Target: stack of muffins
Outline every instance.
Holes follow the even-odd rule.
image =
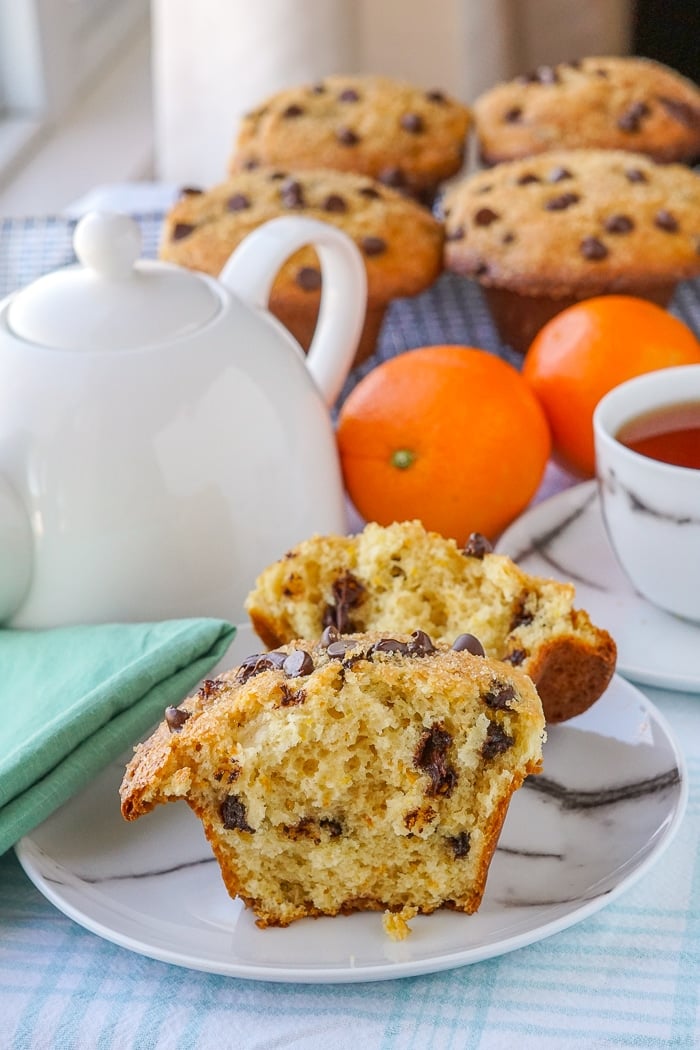
[[[504,341],[523,352],[545,321],[575,300],[608,293],[641,295],[665,306],[680,281],[700,274],[700,179],[689,166],[700,158],[700,89],[679,74],[649,59],[591,58],[541,68],[493,88],[477,99],[472,110],[439,90],[426,90],[381,76],[329,76],[320,82],[283,90],[265,101],[243,119],[230,160],[228,180],[206,192],[187,191],[166,218],[161,247],[162,258],[214,274],[251,229],[276,216],[289,213],[310,215],[340,227],[356,242],[366,262],[369,309],[355,363],[373,354],[386,307],[394,298],[414,295],[429,288],[444,268],[480,282]],[[272,290],[271,309],[307,349],[313,332],[321,295],[321,275],[316,255],[309,249],[294,256],[281,271]],[[446,191],[437,216],[429,209],[446,182],[459,175],[469,132],[473,129],[485,170],[456,179]]]

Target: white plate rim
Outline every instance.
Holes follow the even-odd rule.
[[[579,923],[608,905],[634,884],[655,864],[671,843],[681,825],[688,801],[689,785],[686,764],[682,753],[665,718],[654,704],[632,684],[615,674],[611,686],[628,694],[652,717],[665,737],[674,758],[679,775],[678,792],[652,849],[613,886],[563,915],[522,932],[472,948],[403,961],[353,966],[295,966],[248,964],[237,962],[229,965],[185,951],[177,952],[132,937],[113,927],[106,925],[87,911],[74,906],[63,898],[60,891],[42,871],[42,861],[48,856],[33,840],[31,833],[14,846],[17,857],[26,874],[42,895],[61,912],[87,930],[112,943],[146,957],[197,971],[238,978],[283,983],[334,984],[370,982],[417,976],[454,969],[506,954],[540,941]],[[323,919],[318,921],[333,923],[334,919]]]

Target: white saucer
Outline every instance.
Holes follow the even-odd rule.
[[[637,593],[619,566],[607,538],[602,518],[595,480],[571,488],[535,506],[519,518],[501,537],[497,549],[513,558],[528,572],[572,582],[576,588],[576,605],[586,609],[594,622],[610,632],[618,646],[617,671],[636,682],[681,691],[700,691],[700,626],[673,616],[657,608]]]
[[[267,981],[331,983],[383,980],[445,970],[500,955],[555,934],[594,913],[620,894],[661,856],[678,829],[687,800],[688,782],[683,760],[660,713],[635,687],[616,676],[603,699],[578,719],[550,727],[544,755],[545,775],[530,778],[514,796],[494,858],[481,908],[473,917],[447,910],[413,919],[411,936],[396,944],[384,933],[380,913],[298,921],[286,929],[260,930],[240,901],[229,899],[199,822],[184,803],[163,806],[131,825],[120,817],[118,791],[124,763],[115,763],[15,848],[23,868],[45,897],[82,926],[118,945],[158,960],[223,975]],[[242,628],[230,654],[234,662],[257,649],[249,628]]]

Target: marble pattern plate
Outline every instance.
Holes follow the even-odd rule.
[[[510,556],[528,572],[572,582],[576,588],[576,605],[586,609],[594,622],[610,632],[618,647],[617,671],[635,682],[679,691],[700,692],[700,625],[681,619],[654,606],[638,593],[620,568],[606,535],[595,480],[566,490],[535,506],[520,517],[501,537],[496,550]]]
[[[616,676],[603,698],[581,717],[549,728],[543,775],[530,778],[514,796],[492,864],[482,907],[473,917],[447,910],[413,919],[411,936],[395,943],[384,933],[379,912],[300,921],[285,929],[260,930],[240,901],[229,899],[198,821],[184,804],[167,805],[130,825],[121,819],[117,794],[124,762],[112,764],[91,784],[15,847],[27,875],[50,902],[85,928],[125,948],[159,960],[199,970],[256,980],[323,983],[380,980],[439,971],[494,957],[550,936],[598,911],[644,873],[668,846],[681,821],[687,798],[687,777],[679,750],[659,712],[633,685]],[[241,628],[228,657],[231,664],[257,648],[249,628]]]

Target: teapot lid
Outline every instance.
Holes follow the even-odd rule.
[[[45,275],[14,296],[8,308],[8,324],[13,334],[23,340],[52,349],[87,351],[131,350],[164,343],[191,335],[220,312],[222,302],[210,280],[193,272],[165,263],[139,259],[141,248],[141,234],[137,223],[128,216],[105,212],[93,212],[84,216],[76,226],[73,244],[79,263]]]

